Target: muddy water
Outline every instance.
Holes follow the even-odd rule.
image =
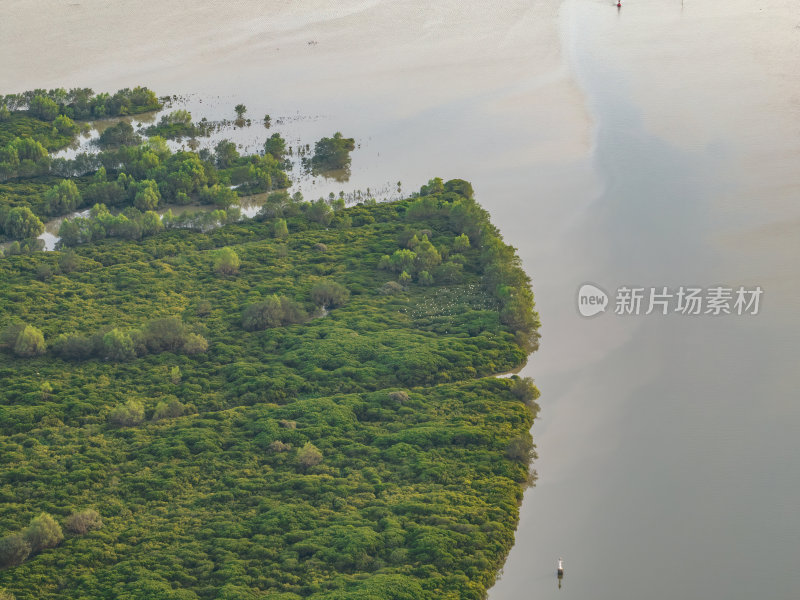
[[[453,2],[235,2],[220,10],[205,2],[127,3],[42,1],[35,17],[24,2],[11,0],[0,25],[0,83],[3,93],[37,87],[88,85],[100,91],[144,83],[161,93],[185,94],[194,116],[230,120],[234,105],[242,101],[255,122],[268,112],[288,139],[309,142],[339,130],[359,141],[348,184],[316,182],[305,196],[396,185],[410,192],[432,176],[469,178],[507,240],[517,247],[531,276],[544,323],[542,348],[525,369],[542,387],[542,417],[534,427],[539,453],[539,485],[526,494],[516,544],[492,600],[560,595],[578,598],[795,598],[800,592],[795,568],[800,521],[794,509],[800,493],[796,391],[798,256],[798,132],[798,19],[792,3],[779,0],[758,3],[663,0],[627,2],[620,12],[608,1],[580,0],[489,3]],[[578,286],[590,280],[612,292],[619,286],[763,286],[762,313],[754,317],[578,315],[575,305]],[[267,134],[251,127],[236,141],[256,147]],[[565,558],[567,574],[558,590],[554,569],[557,557]],[[38,39],[35,53],[24,41]]]
[[[538,487],[526,494],[518,536],[501,579],[489,596],[494,600],[518,598],[796,598],[800,592],[800,580],[795,569],[800,519],[795,509],[800,492],[796,361],[800,353],[797,313],[800,282],[792,265],[800,252],[800,113],[799,109],[800,20],[789,2],[625,2],[621,11],[603,2],[572,0],[563,4],[560,16],[564,44],[595,123],[593,169],[602,186],[585,211],[564,231],[545,268],[560,265],[564,273],[552,281],[537,280],[537,300],[545,319],[545,348],[527,367],[545,391],[543,417],[535,427],[540,454]],[[595,281],[611,292],[620,286],[762,286],[765,291],[759,316],[599,316],[587,321],[573,308],[578,284]],[[557,556],[565,557],[566,574],[559,589],[555,569]]]

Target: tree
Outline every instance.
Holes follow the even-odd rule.
[[[217,252],[214,261],[214,271],[220,275],[234,275],[238,273],[240,265],[240,259],[234,250],[229,247],[224,247]]]
[[[280,297],[273,295],[260,302],[247,306],[243,313],[243,325],[244,329],[249,331],[266,329],[283,325],[284,321],[284,313]]]
[[[283,442],[279,440],[275,440],[268,446],[271,451],[278,453],[285,452],[291,449],[291,444]]]
[[[400,293],[403,291],[403,287],[398,283],[394,281],[388,281],[378,290],[379,294],[384,295],[395,295]]]
[[[266,329],[304,321],[307,317],[305,311],[296,303],[290,299],[282,296],[273,295],[268,297],[263,301],[252,304],[246,307],[242,314],[242,325],[245,330],[253,331]]]
[[[462,252],[470,248],[470,244],[469,237],[465,234],[461,234],[454,239],[453,248],[454,252]]]
[[[332,280],[320,280],[313,285],[310,292],[312,302],[319,306],[326,307],[336,307],[341,306],[346,303],[349,298],[350,294],[346,287]]]
[[[414,261],[414,266],[417,271],[429,271],[441,263],[441,255],[432,243],[428,239],[426,235],[423,235],[422,239],[415,247],[414,251],[416,254]]]
[[[247,110],[246,106],[242,104],[237,104],[234,109],[237,115],[237,119],[242,120]]]
[[[20,165],[20,160],[17,148],[12,144],[8,144],[5,146],[0,146],[0,178],[7,178],[15,176]]]
[[[55,355],[66,360],[84,360],[90,357],[96,353],[97,346],[102,344],[102,339],[98,340],[93,337],[89,337],[77,335],[60,334],[52,344],[52,350]]]
[[[41,355],[45,353],[46,347],[43,335],[41,331],[34,327],[26,324],[19,334],[13,348],[14,354],[21,357],[32,357]]]
[[[136,355],[132,338],[128,333],[117,328],[115,328],[103,335],[102,340],[104,355],[107,359],[115,361],[124,361],[133,359]]]
[[[240,156],[235,143],[228,140],[222,140],[215,146],[215,159],[217,167],[222,168],[227,168],[233,165],[234,163]]]
[[[214,184],[213,186],[205,188],[200,195],[202,201],[211,204],[224,208],[230,207],[238,202],[238,195],[237,191],[229,188],[229,187],[218,184]]]
[[[280,239],[286,239],[288,236],[288,227],[285,219],[277,219],[273,227],[273,233],[275,238]]]
[[[53,121],[59,114],[59,105],[51,99],[44,96],[38,95],[32,99],[29,105],[29,111],[31,115],[45,121]]]
[[[36,271],[36,276],[37,280],[42,281],[47,281],[51,279],[53,275],[52,268],[47,264],[38,264]]]
[[[136,192],[134,200],[134,206],[142,211],[152,211],[157,208],[161,197],[158,185],[155,180],[144,180],[136,183]]]
[[[160,136],[151,136],[144,142],[143,146],[158,156],[160,160],[165,160],[171,155],[171,151],[167,143],[166,139]]]
[[[417,257],[416,253],[409,249],[397,249],[390,258],[388,265],[390,269],[396,272],[411,271]],[[382,260],[380,264],[384,266],[385,262]]]
[[[31,552],[36,552],[57,546],[63,540],[63,533],[61,527],[53,517],[47,513],[43,512],[38,516],[33,518],[24,533],[25,540],[30,544]]]
[[[139,179],[152,178],[155,174],[159,173],[159,168],[161,164],[161,160],[156,152],[139,148],[137,151],[137,156],[133,161],[128,164],[128,169],[133,177]]]
[[[74,181],[70,180],[62,180],[45,193],[47,212],[54,215],[62,214],[73,211],[81,203],[81,196]]]
[[[184,353],[189,355],[200,354],[206,352],[208,348],[208,341],[201,335],[193,333],[189,333],[187,336],[182,348]]]
[[[445,191],[444,184],[442,178],[437,177],[428,181],[427,185],[423,185],[420,190],[420,196],[426,196],[441,193]]]
[[[474,192],[471,184],[467,181],[459,179],[448,180],[444,185],[444,191],[455,193],[469,200],[472,200],[474,196]]]
[[[109,414],[109,422],[120,427],[129,427],[137,425],[143,421],[144,417],[144,408],[140,401],[132,399],[125,403],[114,408]]]
[[[179,401],[176,396],[171,396],[166,399],[160,401],[157,405],[152,418],[156,421],[183,416],[186,412],[186,408],[184,404]]]
[[[29,137],[25,137],[21,138],[17,137],[12,141],[10,145],[16,152],[18,162],[15,161],[13,155],[5,157],[0,165],[4,172],[13,167],[16,162],[16,175],[22,177],[30,177],[47,173],[49,169],[49,155],[47,151],[41,143]],[[12,175],[15,173],[7,174],[5,175]],[[8,152],[2,153],[8,155]],[[8,163],[6,159],[11,160]]]
[[[279,133],[274,133],[264,144],[264,152],[272,155],[275,159],[280,160],[283,158],[286,152],[286,143]]]
[[[443,283],[460,283],[463,279],[463,265],[458,262],[450,260],[434,269],[434,274],[436,281]]]
[[[312,158],[312,166],[316,169],[322,171],[341,170],[349,167],[351,161],[350,152],[354,150],[355,146],[355,142],[353,138],[344,138],[340,132],[336,132],[332,138],[322,137],[315,145],[314,154]]]
[[[540,397],[540,393],[531,377],[521,378],[514,376],[511,381],[511,391],[513,395],[524,403],[535,412],[538,411],[538,406],[535,401]]]
[[[120,121],[118,124],[107,127],[100,135],[97,142],[101,147],[135,146],[141,143],[142,139],[134,130],[131,124],[126,121]]]
[[[143,236],[154,235],[163,229],[163,225],[159,216],[155,211],[146,211],[139,220]]]
[[[69,249],[60,253],[58,261],[58,265],[61,271],[66,274],[73,272],[78,268],[79,264],[78,257],[74,250]]]
[[[188,185],[183,191],[187,193],[197,192],[208,184],[208,177],[204,163],[196,155],[192,155],[181,162],[177,173],[172,173],[180,178],[185,177]]]
[[[103,524],[100,514],[95,509],[88,509],[78,512],[74,512],[65,520],[65,528],[72,533],[79,535],[84,535],[90,531],[102,528]]]
[[[210,301],[203,299],[205,300],[199,300],[195,308],[195,311],[198,316],[204,317],[210,315],[212,310],[212,306]]]
[[[334,214],[330,205],[320,198],[319,200],[312,202],[308,210],[308,218],[327,227],[333,218]]]
[[[41,384],[40,389],[40,398],[44,401],[48,400],[52,397],[53,389],[53,385],[48,381],[46,381]]]
[[[533,457],[534,454],[532,440],[529,433],[515,437],[511,439],[507,448],[506,455],[509,459],[517,461],[525,465],[527,465]]]
[[[40,235],[44,230],[44,225],[38,217],[26,206],[12,208],[8,213],[3,224],[6,235],[13,239],[19,239],[34,238]]]
[[[147,322],[143,328],[141,334],[141,339],[147,349],[150,353],[175,352],[182,348],[187,338],[187,334],[186,327],[180,319],[175,317],[154,319]]]
[[[12,145],[16,150],[20,160],[29,160],[35,163],[45,160],[49,156],[45,147],[38,141],[32,138],[26,137],[21,138],[16,138],[12,141]]]
[[[18,533],[13,533],[0,538],[0,566],[5,567],[20,565],[31,554],[31,546],[22,534]]]
[[[317,447],[310,442],[306,442],[303,447],[298,450],[297,457],[298,462],[303,469],[306,469],[319,464],[322,462],[323,458],[322,454]]]
[[[78,126],[68,117],[64,115],[60,115],[54,119],[54,125],[59,133],[62,135],[72,137],[78,130]]]
[[[409,400],[409,396],[407,392],[401,390],[399,391],[393,391],[388,394],[389,399],[399,404],[403,404]]]

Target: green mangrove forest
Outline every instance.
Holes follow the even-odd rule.
[[[194,128],[188,115],[169,113],[148,130],[135,132],[124,116],[162,109],[166,103],[145,87],[103,95],[87,89],[39,91],[0,97],[0,233],[6,243],[0,277],[0,599],[218,600],[456,600],[485,598],[513,543],[523,489],[534,479],[528,467],[535,451],[529,431],[537,412],[538,391],[530,379],[495,377],[521,367],[540,340],[529,278],[465,180],[432,179],[416,193],[395,202],[347,204],[341,199],[308,200],[290,191],[283,138],[269,133],[260,152],[244,156],[227,140],[197,151],[173,150],[166,139]],[[355,141],[338,134],[315,143],[311,165],[347,168]],[[65,158],[51,155],[73,143],[93,119],[121,118],[103,133],[92,151]],[[40,252],[43,221],[65,215],[56,251]],[[264,204],[254,219],[241,218],[239,196],[262,193]],[[187,203],[214,207],[161,215],[154,211]]]

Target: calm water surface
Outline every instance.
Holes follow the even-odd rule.
[[[542,348],[524,369],[542,388],[542,415],[536,426],[538,486],[526,493],[516,545],[490,599],[543,598],[800,598],[800,538],[797,386],[800,230],[800,22],[795,3],[783,1],[631,0],[618,12],[611,1],[579,0],[490,3],[436,2],[232,2],[223,11],[206,2],[128,3],[42,1],[34,15],[26,2],[10,0],[0,27],[0,91],[5,93],[37,87],[86,86],[105,91],[143,83],[161,93],[181,94],[196,117],[233,118],[233,106],[242,101],[255,122],[268,112],[291,143],[311,143],[338,130],[358,140],[348,183],[303,181],[301,187],[308,198],[342,191],[391,189],[399,179],[407,193],[434,176],[469,178],[507,240],[518,247],[534,287],[544,326]],[[590,280],[613,292],[618,286],[762,286],[765,291],[758,316],[579,316],[575,305],[578,286]],[[245,147],[256,148],[268,133],[255,126],[232,134]],[[559,590],[554,571],[557,557],[565,558],[567,574]]]

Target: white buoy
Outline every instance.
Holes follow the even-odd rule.
[[[558,560],[557,567],[557,577],[562,578],[564,574],[563,558],[559,558]]]

